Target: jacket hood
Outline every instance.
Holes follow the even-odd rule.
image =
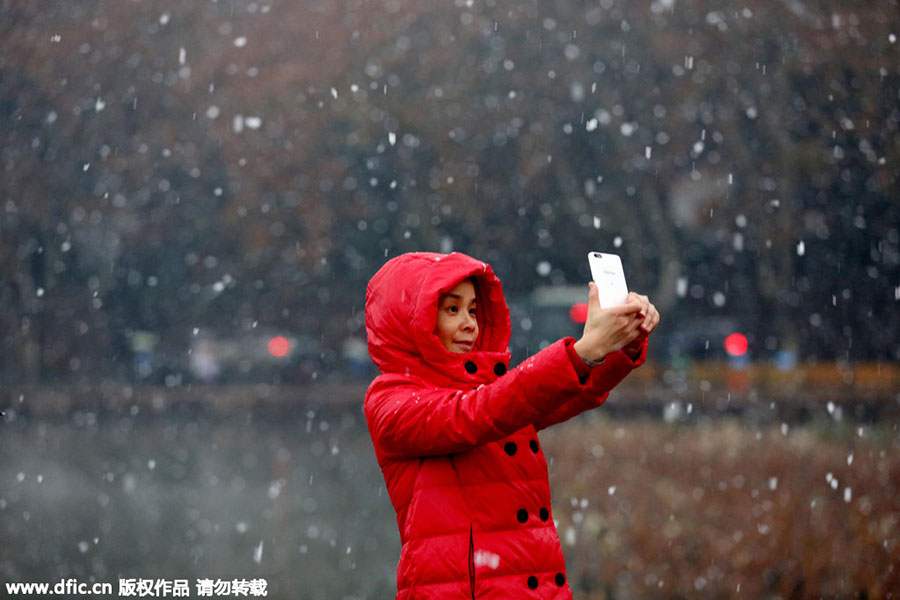
[[[454,382],[485,383],[505,373],[509,360],[510,320],[500,281],[488,264],[461,253],[446,254],[419,252],[401,255],[387,262],[372,278],[367,287],[366,310],[366,324],[368,347],[371,357],[382,373],[416,375],[437,384]],[[476,316],[479,326],[479,336],[472,352],[461,354],[452,353],[442,345],[436,333],[438,305],[441,295],[449,291],[461,281],[470,277],[476,279]]]

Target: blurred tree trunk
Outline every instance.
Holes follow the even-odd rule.
[[[19,354],[22,367],[21,376],[25,383],[33,384],[39,382],[41,378],[42,337],[43,323],[39,313],[41,302],[38,289],[42,289],[35,276],[43,277],[43,264],[40,247],[34,238],[28,238],[19,245],[17,254],[24,259],[20,263],[31,267],[19,269],[15,274],[16,287],[18,292],[18,308],[12,307],[12,313],[16,315],[14,322],[21,340]]]
[[[644,216],[643,221],[650,230],[655,242],[659,247],[658,260],[659,266],[657,284],[651,299],[661,313],[674,306],[677,300],[677,281],[682,272],[683,266],[679,257],[680,251],[672,222],[667,216],[668,192],[667,187],[657,178],[654,193],[649,190],[645,193],[639,194],[640,198],[641,212]]]

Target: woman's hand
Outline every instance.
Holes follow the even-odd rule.
[[[655,330],[659,323],[660,319],[660,315],[656,308],[649,300],[647,296],[641,295],[631,291],[628,295],[626,302],[631,302],[635,301],[639,303],[641,307],[641,312],[644,316],[643,322],[639,326],[641,333],[635,340],[623,347],[627,353],[632,354],[639,350],[642,342],[646,338]]]
[[[604,309],[600,306],[598,290],[595,284],[591,281],[588,302],[588,312],[582,337],[574,343],[574,349],[582,357],[595,362],[602,360],[606,355],[621,349],[639,347],[645,337],[655,329],[659,321],[659,314],[646,296],[630,292],[625,304]]]

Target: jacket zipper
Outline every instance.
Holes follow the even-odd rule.
[[[468,562],[470,582],[470,587],[473,600],[475,599],[475,576],[474,553],[473,526],[470,523],[470,540]]]

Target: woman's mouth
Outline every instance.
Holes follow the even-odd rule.
[[[466,352],[470,352],[474,346],[474,341],[454,341],[454,344],[458,347],[462,349]]]

